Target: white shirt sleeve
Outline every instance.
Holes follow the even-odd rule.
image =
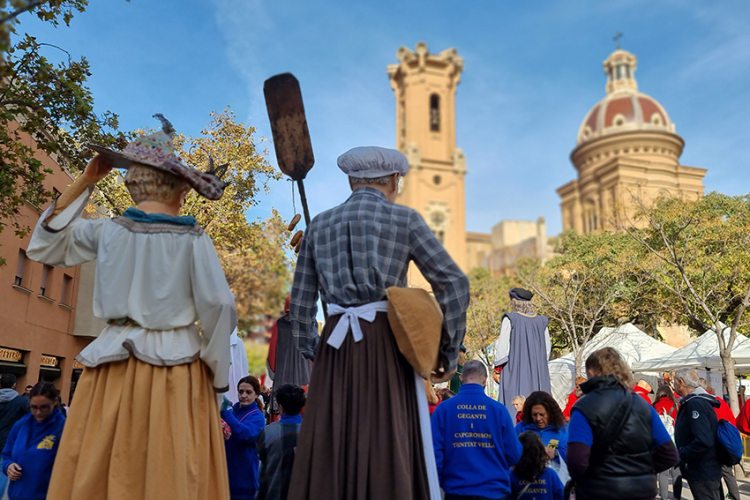
[[[228,387],[228,379],[231,355],[230,348],[231,335],[236,326],[237,320],[234,296],[228,285],[221,265],[210,238],[205,234],[194,242],[193,251],[193,263],[191,271],[191,280],[195,304],[203,331],[200,357],[212,371],[214,378],[213,387],[220,392],[225,392]]]
[[[59,214],[47,225],[44,220],[55,210],[56,201],[41,215],[26,251],[28,257],[36,261],[59,267],[72,267],[95,259],[97,255],[99,237],[102,228],[109,219],[98,219],[94,220],[84,219],[80,216],[87,203],[93,188],[89,188]]]
[[[551,341],[550,337],[549,330],[550,329],[546,328],[544,333],[545,337],[545,344],[547,356],[547,360],[549,361],[551,353]]]
[[[495,344],[495,357],[494,366],[496,367],[508,363],[510,346],[511,322],[507,317],[504,317],[502,321],[500,334]]]

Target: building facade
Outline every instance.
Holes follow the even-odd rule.
[[[0,235],[0,252],[6,260],[6,265],[0,268],[0,373],[14,373],[17,377],[17,389],[22,392],[24,387],[42,381],[53,382],[61,392],[62,400],[68,404],[83,367],[73,359],[101,330],[102,322],[93,317],[91,301],[93,294],[93,264],[64,269],[35,262],[27,257],[25,252],[31,237],[30,233],[20,239],[7,227]],[[61,193],[72,181],[71,176],[52,159],[38,151],[37,157],[53,174],[47,174],[44,184],[47,191]],[[41,208],[27,203],[20,208],[19,219],[33,228],[41,214]],[[33,139],[27,138],[30,146],[34,147]]]
[[[656,100],[640,92],[634,75],[638,61],[634,55],[618,48],[603,63],[606,78],[606,96],[588,112],[579,129],[576,147],[569,156],[577,172],[577,178],[557,189],[561,202],[563,230],[572,229],[584,233],[613,227],[631,217],[639,204],[648,204],[660,196],[676,196],[694,200],[704,193],[703,179],[707,170],[680,165],[679,161],[685,142],[678,134],[666,111]]]

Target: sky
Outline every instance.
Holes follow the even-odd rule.
[[[26,13],[19,30],[67,50],[75,59],[85,55],[92,67],[89,83],[98,113],[109,110],[118,114],[123,130],[159,126],[150,116],[161,111],[179,131],[195,136],[210,121],[209,112],[231,106],[238,120],[257,128],[258,140],[272,137],[262,92],[263,81],[277,73],[293,72],[301,84],[316,162],[305,183],[313,215],[344,201],[350,192],[346,178],[336,167],[336,157],[352,147],[364,145],[395,147],[395,101],[385,66],[397,63],[396,49],[425,41],[433,54],[455,46],[465,65],[456,100],[457,144],[467,156],[467,231],[487,232],[502,219],[533,220],[545,216],[550,236],[562,230],[557,188],[576,177],[569,156],[586,113],[606,95],[602,62],[616,47],[613,37],[620,30],[622,48],[638,56],[638,89],[662,103],[686,144],[680,163],[708,169],[705,190],[737,195],[750,193],[750,120],[750,2],[730,0],[723,2],[580,0],[524,2],[507,0],[328,2],[293,0],[91,0],[86,12],[76,15],[69,26],[51,27]],[[277,181],[247,217],[268,217],[273,206],[289,219],[294,213],[289,182]],[[271,164],[276,164],[271,140],[265,141]],[[61,54],[50,47],[47,57],[56,58]]]

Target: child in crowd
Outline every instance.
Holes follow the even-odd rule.
[[[276,399],[281,415],[280,420],[269,425],[262,430],[257,441],[257,449],[259,458],[262,463],[259,478],[259,487],[255,500],[283,500],[287,498],[299,432],[302,420],[300,413],[305,405],[306,397],[304,390],[297,385],[287,384],[280,388],[276,394]]]
[[[527,500],[563,500],[564,494],[564,486],[555,471],[547,467],[549,457],[542,441],[537,433],[530,431],[525,431],[518,436],[523,448],[523,453],[518,463],[513,467],[510,475],[511,483],[511,498]]]
[[[512,399],[512,403],[517,412],[516,414],[515,423],[517,424],[521,422],[522,416],[522,412],[526,398],[526,397],[522,395],[518,395]]]

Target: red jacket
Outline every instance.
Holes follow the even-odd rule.
[[[720,404],[719,408],[714,408],[716,413],[719,420],[724,419],[736,426],[736,420],[732,411],[730,407],[723,398],[717,396],[717,400],[719,400]]]
[[[676,420],[676,416],[678,405],[672,401],[667,397],[662,397],[660,400],[654,403],[654,407],[659,415],[666,414]]]
[[[563,413],[567,420],[569,420],[571,416],[571,411],[573,406],[576,402],[578,398],[575,392],[574,392],[569,395],[567,402],[567,404],[563,412]]]
[[[653,404],[652,403],[649,395],[649,391],[648,391],[644,388],[637,386],[635,386],[632,391],[644,398],[649,405]]]
[[[741,433],[745,434],[750,435],[750,400],[748,400],[743,406],[741,410],[736,419],[736,426]]]

